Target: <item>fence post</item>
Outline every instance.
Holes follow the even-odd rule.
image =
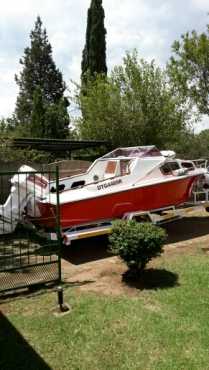
[[[56,166],[56,197],[57,201],[56,214],[56,227],[58,246],[58,261],[59,277],[59,281],[60,283],[62,278],[61,273],[61,256],[62,238],[61,232],[60,213],[60,205],[59,186],[59,168],[57,164]]]

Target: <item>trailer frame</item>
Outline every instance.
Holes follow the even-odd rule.
[[[199,210],[204,209],[209,211],[209,190],[207,189],[197,191],[193,191],[191,201],[177,207],[175,206],[171,206],[145,211],[139,210],[141,211],[128,212],[123,215],[122,220],[132,220],[134,219],[140,222],[151,222],[156,225],[160,225],[171,222],[181,219],[191,212]],[[115,219],[110,219],[108,220],[102,220],[88,224],[84,224],[73,227],[69,229],[62,230],[62,237],[63,245],[70,246],[73,241],[77,240],[86,239],[92,237],[97,237],[111,234],[112,230],[112,224]],[[56,234],[52,233],[50,234],[52,239],[56,238]]]

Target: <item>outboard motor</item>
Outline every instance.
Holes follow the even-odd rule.
[[[10,194],[5,203],[6,204],[0,205],[0,234],[6,234],[11,233],[16,229],[17,223],[23,220],[25,213],[26,206],[29,206],[30,211],[30,215],[35,216],[33,215],[39,216],[38,212],[39,212],[36,206],[36,199],[39,199],[45,196],[48,189],[48,179],[42,175],[37,173],[34,169],[28,166],[24,165],[19,168],[18,173],[14,175],[11,179],[11,183],[12,185]]]

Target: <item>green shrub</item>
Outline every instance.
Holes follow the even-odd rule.
[[[138,272],[142,272],[146,265],[152,258],[160,255],[163,251],[163,245],[166,239],[166,232],[161,228],[154,225],[150,223],[138,223],[132,220],[130,221],[124,221],[120,220],[114,222],[113,225],[112,233],[109,237],[110,249],[112,253],[120,256],[126,263],[130,270],[135,270],[138,274]]]

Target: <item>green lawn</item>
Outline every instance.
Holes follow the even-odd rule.
[[[39,356],[45,361],[45,365],[32,356],[21,343],[14,345],[14,335],[10,335],[10,329],[0,328],[0,370],[32,369],[75,370],[106,370],[113,369],[117,370],[154,369],[159,370],[202,369],[209,369],[209,256],[203,252],[196,255],[179,255],[169,258],[162,257],[157,264],[157,269],[161,268],[178,275],[178,280],[176,286],[164,288],[139,290],[135,297],[106,297],[101,295],[81,293],[75,289],[69,288],[65,289],[65,301],[71,303],[73,308],[72,313],[61,318],[56,318],[51,314],[56,301],[56,295],[52,292],[31,298],[26,298],[4,303],[1,307],[5,317],[25,339]],[[25,365],[20,366],[22,360]]]

